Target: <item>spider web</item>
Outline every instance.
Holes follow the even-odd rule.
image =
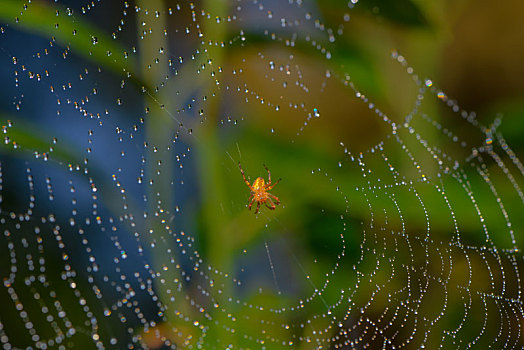
[[[433,81],[420,75],[399,50],[361,53],[357,47],[367,33],[352,35],[351,30],[380,28],[388,9],[352,1],[342,6],[289,0],[286,4],[268,1],[136,2],[4,2],[0,47],[4,85],[1,105],[4,139],[1,160],[0,253],[1,296],[0,343],[5,348],[285,348],[314,349],[522,347],[521,244],[524,166],[501,132],[502,118],[483,120],[464,108]],[[274,179],[283,178],[271,191],[281,202],[274,211],[263,207],[258,215],[246,208],[249,193],[238,168],[239,161],[250,180],[266,176],[265,163]],[[395,86],[380,90],[380,78],[392,77]],[[405,95],[395,104],[387,104],[387,96]],[[411,6],[392,14],[408,17]],[[383,69],[379,75],[365,57]]]

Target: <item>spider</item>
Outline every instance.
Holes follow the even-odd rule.
[[[264,202],[269,209],[274,210],[280,201],[277,197],[267,192],[272,189],[281,179],[279,179],[274,183],[272,185],[271,178],[271,174],[268,168],[264,164],[264,168],[268,171],[268,181],[267,185],[262,177],[257,178],[252,185],[248,181],[245,176],[244,171],[241,166],[239,161],[239,167],[244,181],[251,191],[251,195],[248,200],[249,202],[248,208],[250,211],[254,202],[257,202],[257,207],[255,213],[256,215],[259,211],[260,205]],[[275,199],[276,205],[275,204],[272,199]]]

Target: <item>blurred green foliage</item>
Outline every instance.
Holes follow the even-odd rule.
[[[344,33],[333,44],[321,37],[332,57],[328,59],[310,43],[299,40],[293,50],[296,62],[311,76],[312,86],[325,80],[326,70],[338,79],[318,95],[300,93],[284,95],[288,90],[278,88],[268,79],[259,79],[264,67],[255,62],[256,52],[270,52],[284,61],[289,49],[256,31],[245,33],[248,46],[238,45],[210,49],[208,56],[213,58],[213,67],[233,68],[245,58],[253,69],[245,71],[248,84],[273,97],[267,100],[274,101],[283,95],[283,104],[297,100],[320,106],[320,118],[311,120],[302,135],[295,135],[304,120],[303,114],[282,106],[283,112],[278,112],[256,102],[245,103],[214,87],[215,82],[186,74],[179,83],[184,89],[184,96],[197,94],[201,91],[216,93],[214,102],[201,103],[206,119],[192,131],[197,137],[186,139],[197,151],[193,154],[199,190],[195,212],[186,213],[198,224],[198,250],[216,267],[234,273],[245,249],[260,247],[262,242],[283,242],[299,261],[319,261],[314,264],[298,265],[290,260],[291,269],[303,279],[306,270],[318,281],[340,261],[347,265],[347,279],[335,279],[323,298],[333,304],[338,292],[353,284],[358,277],[350,267],[360,262],[362,230],[370,221],[369,206],[377,207],[373,219],[377,226],[367,234],[390,244],[389,231],[407,231],[410,235],[424,237],[428,219],[434,242],[448,242],[454,230],[449,206],[435,189],[434,183],[446,189],[453,210],[460,214],[458,221],[462,237],[473,244],[482,244],[483,236],[478,212],[473,210],[467,190],[471,188],[495,236],[493,240],[505,248],[512,246],[504,232],[506,221],[493,208],[496,199],[475,168],[464,165],[464,183],[449,176],[439,179],[427,150],[414,140],[408,147],[424,167],[433,183],[422,182],[418,169],[374,112],[354,96],[354,91],[344,85],[345,74],[349,72],[351,83],[400,124],[416,102],[418,90],[401,66],[387,58],[390,48],[405,47],[407,57],[413,57],[423,76],[431,76],[438,83],[445,59],[447,35],[455,24],[452,17],[447,21],[446,13],[454,11],[454,5],[444,4],[423,7],[419,1],[397,1],[360,1],[352,11],[339,1],[320,1],[316,3],[327,28],[338,28],[342,23],[344,10],[352,15]],[[81,16],[74,16],[74,21],[55,13],[68,11],[55,3],[33,2],[31,11],[20,12],[20,1],[6,0],[0,13],[0,20],[23,31],[48,38],[71,51],[81,59],[132,81],[138,91],[155,91],[144,62],[126,53],[127,49]],[[191,316],[206,325],[210,345],[220,338],[222,342],[248,347],[253,344],[239,335],[248,334],[263,337],[254,318],[275,319],[270,311],[243,316],[251,322],[236,322],[219,310],[211,310],[212,317],[220,326],[195,313]],[[274,178],[283,177],[282,182],[272,191],[283,203],[274,211],[263,210],[258,217],[244,207],[250,192],[241,179],[238,160],[252,180],[265,174],[262,164],[267,164]],[[9,138],[31,153],[46,153],[51,146],[35,121],[25,121],[9,131]],[[367,167],[375,170],[364,179],[360,168],[340,155],[345,146],[356,157],[382,141],[388,149],[389,162],[411,182],[410,187],[396,184],[384,160],[377,155],[366,154]],[[492,101],[497,110],[511,110],[503,125],[504,130],[515,141],[519,136],[522,99],[508,103]],[[296,301],[269,289],[264,293],[254,292],[246,298],[252,304],[288,307]],[[455,148],[428,123],[425,128],[421,122],[419,129],[435,151],[456,152]],[[81,154],[68,146],[54,150],[52,158],[69,164],[83,164]],[[446,114],[437,100],[428,97],[421,108],[438,122],[447,123]],[[213,42],[227,42],[230,34],[226,25],[217,25],[202,23],[203,32],[213,32]],[[225,102],[231,102],[230,109],[241,122],[233,129],[218,127]],[[154,145],[172,141],[152,139],[163,133],[166,122],[149,123],[148,141]],[[448,127],[457,129],[462,139],[481,139],[484,135],[473,127],[464,131],[451,122]],[[265,326],[268,334],[285,338],[278,322],[302,322],[298,320],[275,320],[274,324]],[[368,188],[370,195],[374,190],[370,184],[393,187],[377,189],[378,197],[356,198],[359,189]],[[520,204],[519,199],[502,190],[509,211]],[[318,324],[295,331],[304,337],[316,327],[325,327],[327,320],[317,320]],[[326,304],[318,302],[303,317],[325,312]],[[359,290],[354,300],[365,300],[374,286],[370,285]],[[226,304],[234,286],[227,285],[224,295],[213,295],[217,300]],[[156,106],[147,118],[166,118],[165,110]],[[216,2],[211,13],[227,13],[227,4]],[[183,101],[170,91],[162,96],[174,105]],[[451,307],[449,318],[451,324],[463,316]],[[345,257],[341,259],[338,255],[342,249],[340,233],[345,235]],[[177,300],[176,308],[192,314],[190,307]],[[305,283],[299,286],[303,295],[310,293],[313,288]],[[377,281],[387,280],[386,270],[378,270]],[[366,265],[365,259],[361,264],[362,271],[371,273],[375,267]],[[144,93],[144,104],[155,106],[155,101]],[[111,177],[99,169],[95,172],[100,180]],[[237,329],[236,334],[224,333],[223,326]],[[232,314],[244,313],[246,308],[227,310]],[[163,33],[155,33],[152,42],[161,41]],[[180,329],[184,328],[175,317],[170,322]],[[424,200],[429,216],[421,209],[420,198]],[[494,180],[503,184],[505,177],[495,175]],[[106,197],[110,208],[111,197],[120,195],[114,192]],[[189,286],[181,295],[195,293]],[[161,270],[162,261],[156,261],[155,270]],[[403,217],[396,214],[396,205],[401,208]],[[516,216],[514,223],[522,227],[521,219]],[[1,146],[12,151],[12,142]],[[383,299],[376,313],[389,301]],[[167,181],[172,174],[166,172],[162,178]],[[408,140],[410,135],[401,133],[399,137]],[[432,39],[434,43],[431,51],[426,49]],[[167,203],[175,194],[165,194]],[[197,331],[184,329],[183,333],[190,334]],[[187,63],[193,68],[203,63]],[[23,152],[9,154],[21,158]],[[215,282],[229,284],[231,279]],[[497,172],[496,166],[490,164],[493,173]],[[447,81],[451,85],[465,82]],[[173,302],[162,300],[167,306]]]

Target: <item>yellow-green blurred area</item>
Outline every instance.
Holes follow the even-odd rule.
[[[5,348],[106,348],[302,349],[495,348],[519,348],[523,346],[521,289],[524,167],[521,163],[524,107],[524,31],[522,2],[384,0],[364,1],[144,1],[88,3],[4,0],[0,11],[2,75],[8,83],[1,97],[0,112],[5,137],[0,156],[3,166],[2,222],[4,235],[0,242],[0,340]],[[268,192],[280,199],[274,210],[254,201],[249,211],[251,190],[243,181],[240,165],[251,185],[259,177],[281,181]]]

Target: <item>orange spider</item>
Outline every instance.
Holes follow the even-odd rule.
[[[258,214],[261,203],[265,203],[269,209],[274,210],[280,201],[277,197],[267,192],[272,189],[281,179],[278,179],[273,185],[271,182],[271,174],[268,168],[264,164],[264,168],[268,171],[268,182],[266,185],[263,177],[258,177],[251,186],[249,182],[245,176],[244,172],[239,161],[239,167],[244,181],[251,191],[251,195],[248,200],[249,202],[248,209],[250,210],[254,202],[257,202],[257,207],[255,213]],[[273,203],[272,199],[274,199],[277,204]]]

